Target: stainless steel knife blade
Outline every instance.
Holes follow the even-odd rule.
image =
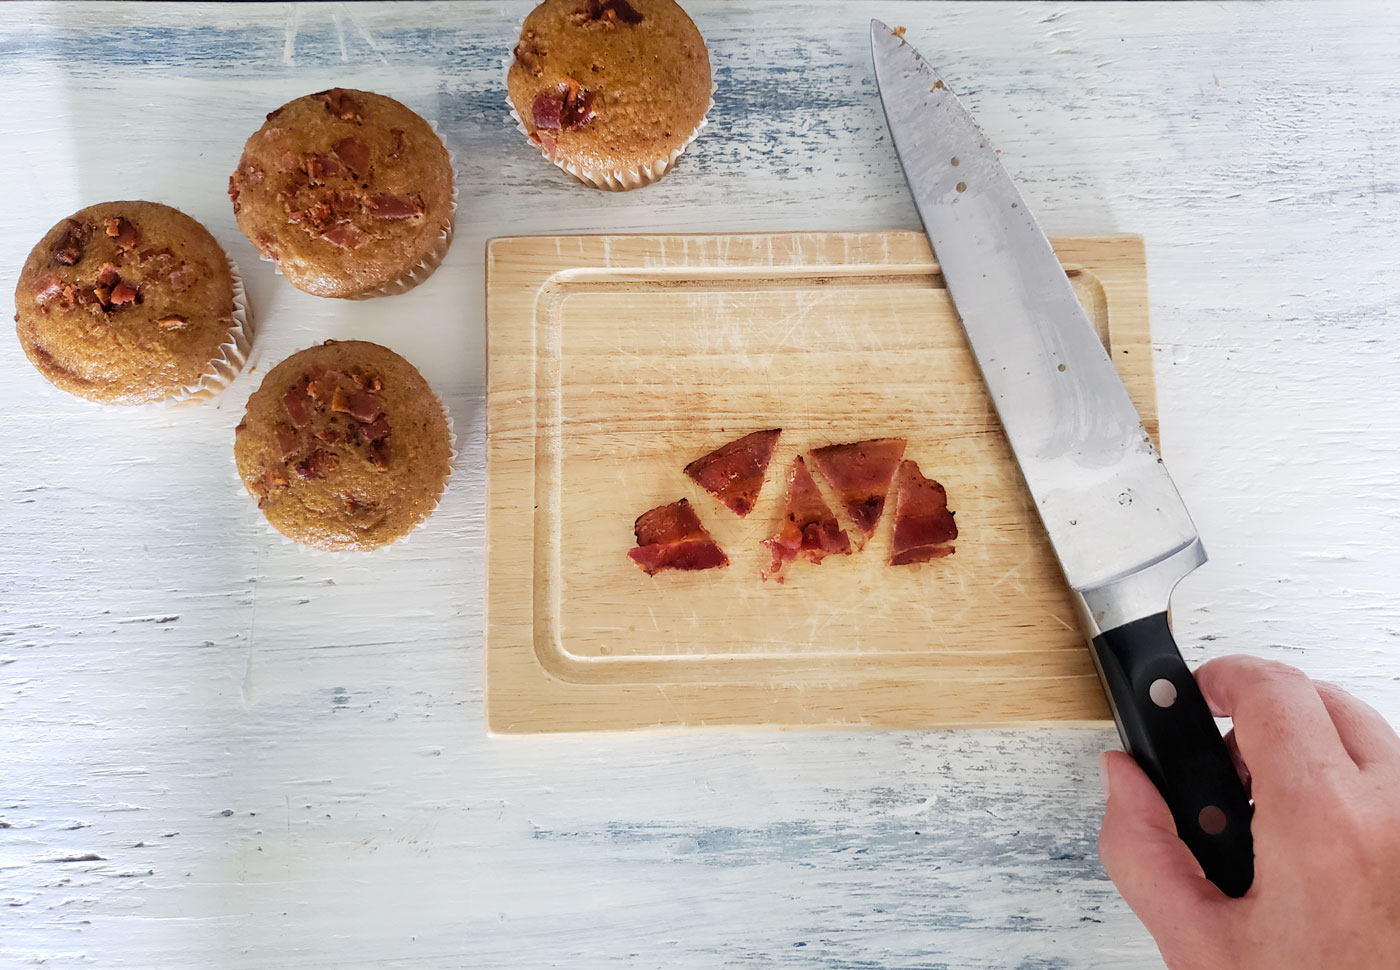
[[[1196,529],[1136,410],[1049,243],[985,135],[935,71],[904,39],[877,22],[872,24],[872,47],[879,90],[894,143],[927,233],[1008,438],[1070,586],[1081,592],[1111,583],[1198,545]]]
[[[986,137],[939,76],[901,36],[872,20],[871,39],[877,80],[891,135],[936,258],[1016,459],[1077,602],[1098,671],[1126,749],[1131,752],[1164,796],[1181,836],[1211,880],[1229,895],[1244,895],[1253,880],[1251,806],[1209,710],[1172,637],[1166,611],[1174,584],[1206,559],[1194,525],[1051,246]]]

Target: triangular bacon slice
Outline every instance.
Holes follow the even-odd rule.
[[[894,532],[890,565],[901,565],[919,563],[946,556],[954,552],[951,542],[958,534],[953,512],[948,509],[946,491],[939,482],[924,477],[914,461],[902,461],[896,488]]]
[[[728,443],[688,464],[684,470],[686,474],[742,518],[751,511],[764,482],[767,468],[782,429],[770,429],[755,432]]]
[[[810,454],[813,463],[838,495],[851,519],[867,540],[873,535],[883,510],[889,488],[906,447],[906,441],[898,437],[865,440],[847,444],[834,444],[815,449]]]
[[[848,534],[838,525],[833,513],[819,492],[801,456],[795,459],[789,476],[785,515],[778,534],[762,542],[774,555],[769,574],[778,574],[783,563],[802,556],[817,564],[828,554],[849,554],[851,550]]]
[[[649,575],[668,569],[691,571],[727,566],[728,558],[703,526],[687,499],[652,509],[638,517],[634,525],[638,547],[630,550],[627,555]]]

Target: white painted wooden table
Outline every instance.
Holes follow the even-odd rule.
[[[7,295],[29,247],[62,215],[97,200],[144,197],[174,204],[207,223],[242,264],[260,326],[255,371],[207,409],[112,414],[46,390],[10,335],[0,335],[0,511],[0,966],[135,968],[741,967],[1130,968],[1159,966],[1154,947],[1101,873],[1094,846],[1101,804],[1093,759],[1114,737],[1095,729],[926,734],[820,733],[488,738],[482,719],[483,241],[496,234],[560,231],[912,228],[917,223],[884,127],[868,65],[866,14],[901,23],[973,108],[1052,232],[1138,231],[1148,240],[1164,449],[1215,559],[1178,590],[1174,617],[1189,661],[1241,650],[1297,662],[1400,717],[1400,263],[1398,7],[1381,5],[1157,5],[688,4],[710,45],[719,88],[709,130],[659,186],[616,197],[577,187],[521,142],[502,107],[501,62],[529,5],[0,6],[0,280]],[[458,161],[462,207],[452,253],[430,283],[403,297],[352,304],[314,299],[277,279],[236,230],[223,187],[247,135],[282,101],[338,83],[392,93],[438,123]],[[379,339],[413,359],[451,406],[463,451],[442,508],[411,542],[371,561],[310,556],[271,537],[235,483],[229,454],[244,399],[270,363],[328,336]]]

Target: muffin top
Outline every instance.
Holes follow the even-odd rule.
[[[139,404],[165,399],[198,382],[229,336],[234,307],[232,275],[226,253],[200,223],[172,207],[146,201],[117,201],[86,207],[53,227],[32,251],[21,272],[15,294],[17,334],[26,353],[39,372],[61,389],[100,403]]]
[[[424,378],[406,360],[386,348],[366,341],[330,341],[292,355],[273,368],[249,399],[245,417],[236,429],[235,458],[241,479],[273,527],[296,542],[326,550],[366,550],[385,545],[409,533],[435,507],[450,471],[450,435],[443,409]]]
[[[526,17],[507,79],[510,98],[529,135],[549,156],[597,169],[629,168],[654,162],[683,147],[704,118],[712,90],[710,65],[706,46],[692,21],[673,0],[545,0]]]
[[[229,181],[229,192],[240,228],[263,255],[277,261],[285,277],[300,289],[319,296],[346,297],[367,293],[399,278],[436,249],[452,224],[453,171],[445,146],[427,122],[399,102],[375,93],[337,88],[298,98],[268,114],[266,122],[246,143],[239,165]]]

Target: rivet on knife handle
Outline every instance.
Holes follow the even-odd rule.
[[[1179,835],[1198,861],[1207,877],[1229,896],[1242,896],[1253,881],[1254,861],[1250,825],[1252,809],[1230,755],[1191,673],[1179,653],[1168,625],[1165,611],[1133,621],[1100,634],[1091,642],[1126,750],[1136,759],[1164,797],[1176,823]]]

